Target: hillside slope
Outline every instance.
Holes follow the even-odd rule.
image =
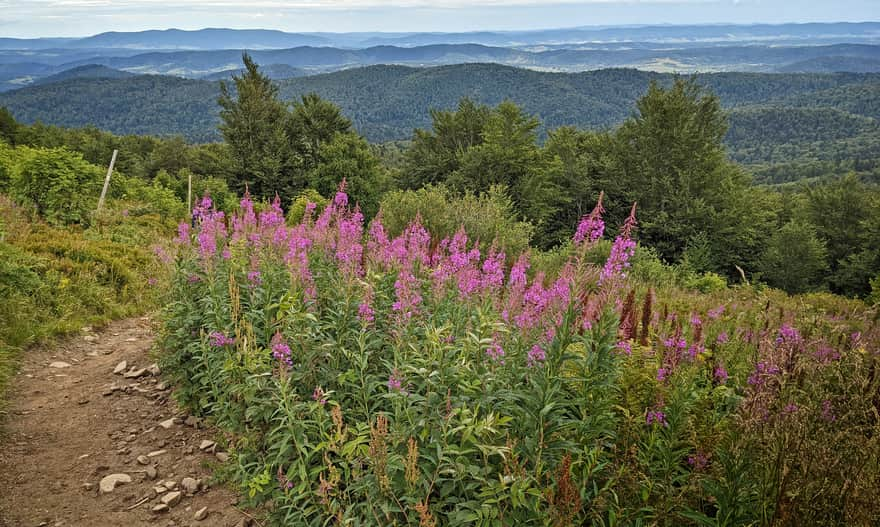
[[[430,108],[453,108],[462,96],[491,106],[509,98],[542,120],[543,131],[565,125],[596,129],[612,127],[634,112],[634,103],[652,81],[670,83],[674,76],[627,69],[610,69],[572,74],[540,72],[492,64],[468,64],[426,68],[378,66],[345,70],[329,74],[280,80],[281,98],[291,100],[312,91],[338,104],[360,132],[373,142],[410,139],[413,128],[430,126]],[[734,157],[744,161],[761,162],[776,158],[759,152],[771,152],[777,145],[810,143],[812,150],[824,144],[860,138],[862,151],[872,154],[880,103],[880,74],[788,74],[720,73],[699,75],[696,80],[718,94],[724,106],[733,110],[730,145],[750,151]],[[91,124],[116,133],[158,134],[181,134],[194,141],[217,140],[219,83],[162,76],[137,76],[117,79],[72,79],[0,94],[0,105],[8,107],[19,120],[76,127]],[[793,137],[790,129],[811,134],[808,141],[803,137]],[[783,108],[796,108],[797,112],[779,111]]]

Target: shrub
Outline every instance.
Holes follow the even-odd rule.
[[[803,293],[815,288],[814,284],[821,283],[823,276],[828,269],[826,245],[817,237],[815,228],[809,224],[795,221],[790,221],[779,229],[769,240],[763,255],[761,265],[762,277],[772,286],[780,288],[791,293]]]
[[[382,200],[380,207],[382,221],[391,236],[399,235],[418,215],[427,230],[439,238],[450,237],[463,227],[472,239],[477,240],[484,249],[495,242],[509,254],[517,254],[527,249],[534,229],[531,224],[517,220],[514,206],[503,187],[495,186],[488,192],[479,196],[469,193],[459,196],[441,185],[414,190],[401,190],[389,192]]]
[[[102,184],[101,169],[84,161],[81,155],[62,148],[57,149],[36,149],[22,156],[13,185],[13,192],[15,196],[36,207],[38,213],[51,223],[58,224],[87,223],[91,212],[96,208]]]
[[[291,204],[287,216],[287,222],[291,225],[296,225],[303,221],[308,205],[311,203],[315,205],[314,215],[320,214],[330,201],[325,198],[317,191],[313,189],[305,189],[298,194]]]

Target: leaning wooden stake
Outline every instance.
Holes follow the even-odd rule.
[[[188,171],[188,178],[187,201],[187,210],[188,218],[192,213],[192,173]]]
[[[102,191],[99,200],[97,208],[97,212],[100,212],[103,207],[105,201],[106,195],[109,185],[112,172],[114,167],[118,152],[118,150],[114,149],[112,155],[111,161],[106,175]]]

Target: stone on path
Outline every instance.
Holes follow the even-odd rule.
[[[156,363],[154,363],[149,366],[148,365],[147,371],[151,374],[155,376],[156,376],[160,375],[161,371],[159,367]]]
[[[203,440],[200,444],[199,449],[206,452],[214,448],[215,448],[216,444],[214,441],[208,440]]]
[[[195,512],[194,517],[195,521],[201,521],[203,520],[208,516],[207,507],[203,507]]]
[[[61,361],[56,361],[49,364],[50,369],[51,368],[60,369],[67,368],[71,367],[71,364]]]
[[[179,420],[178,418],[171,418],[166,420],[159,423],[160,426],[165,429],[169,429],[180,421]]]
[[[146,374],[147,370],[144,368],[137,369],[133,366],[129,371],[124,374],[124,378],[137,378],[142,376]]]
[[[147,454],[147,456],[151,458],[160,456],[168,452],[167,451],[167,450],[162,449],[164,450],[159,450],[153,451]]]
[[[161,503],[156,505],[151,509],[153,513],[159,514],[160,513],[166,512],[170,509],[168,505],[164,503]]]
[[[190,477],[185,477],[181,482],[181,486],[187,494],[192,495],[198,492],[200,485],[200,481]]]
[[[143,455],[141,455],[137,457],[137,462],[142,465],[146,465],[150,464],[150,461],[148,457]]]
[[[155,479],[158,475],[156,468],[152,466],[150,466],[146,468],[145,473],[147,477],[147,478],[152,479],[150,480]]]
[[[119,363],[116,366],[113,371],[113,374],[122,374],[128,367],[128,362],[124,360]]]
[[[217,452],[215,455],[219,461],[223,463],[227,462],[229,458],[229,454],[224,452]]]
[[[129,483],[133,480],[131,478],[128,474],[121,473],[117,474],[113,474],[106,476],[101,480],[99,485],[101,493],[104,494],[112,492],[116,487],[118,485]]]
[[[180,502],[182,494],[180,491],[174,491],[163,495],[160,499],[162,503],[168,506],[173,506]]]

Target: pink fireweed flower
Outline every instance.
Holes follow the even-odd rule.
[[[247,275],[247,280],[254,286],[262,285],[261,272],[257,270],[250,270]]]
[[[729,377],[728,373],[723,364],[718,364],[715,368],[713,374],[714,378],[720,383],[725,383]]]
[[[688,457],[688,464],[692,467],[697,471],[701,471],[707,468],[709,464],[709,455],[699,450],[697,453]]]
[[[632,347],[630,342],[626,340],[622,340],[617,343],[616,349],[622,352],[626,355],[632,355]]]
[[[832,402],[826,399],[822,401],[821,418],[827,422],[834,422],[837,418],[833,411]]]
[[[153,246],[153,251],[161,263],[168,265],[173,261],[173,257],[167,253],[163,246],[158,245]]]
[[[291,349],[287,343],[285,342],[283,337],[280,333],[276,333],[271,340],[271,348],[273,357],[288,367],[293,366]]]
[[[578,226],[573,238],[575,245],[579,245],[585,242],[589,245],[602,237],[604,233],[605,225],[601,216],[604,211],[602,201],[604,193],[600,192],[599,198],[595,207],[591,213],[583,216]]]
[[[527,284],[527,272],[530,266],[528,253],[522,253],[510,270],[508,282],[508,288],[512,291],[518,291],[521,293],[525,288]]]
[[[785,344],[792,345],[800,344],[803,340],[799,331],[788,324],[783,324],[780,328],[776,340],[776,344],[779,345]]]
[[[270,231],[279,226],[284,225],[285,222],[283,210],[280,203],[280,197],[276,194],[269,208],[259,213],[259,222],[260,228],[265,230]]]
[[[719,344],[723,344],[728,342],[729,341],[729,337],[727,333],[728,332],[723,331],[718,334],[718,335],[716,339],[716,343]]]
[[[190,224],[185,222],[181,222],[178,226],[178,235],[175,241],[180,244],[189,244],[191,240],[191,229]]]
[[[223,259],[227,260],[231,259],[232,256],[230,248],[228,246],[224,248],[221,254],[221,255]]]
[[[158,280],[154,277],[150,277],[147,282],[149,286],[154,286],[158,284]]]
[[[391,243],[383,225],[381,221],[381,210],[369,225],[366,252],[370,260],[380,264],[387,270],[394,260],[390,250]]]
[[[387,383],[388,391],[400,393],[404,395],[408,395],[408,393],[404,387],[402,378],[397,370],[394,370],[389,376]]]
[[[423,226],[421,222],[421,216],[417,214],[415,219],[407,227],[402,235],[405,241],[406,247],[406,261],[413,263],[418,262],[425,266],[430,265],[430,257],[429,250],[431,238],[429,233]]]
[[[209,334],[210,343],[214,347],[222,347],[234,344],[235,340],[234,338],[226,336],[223,332],[215,331]]]
[[[705,352],[704,346],[697,344],[693,344],[688,348],[687,353],[688,357],[692,360],[696,360],[697,356]]]
[[[487,349],[485,353],[492,360],[503,364],[504,362],[503,358],[505,354],[504,350],[497,341],[498,340],[494,340]]]
[[[410,269],[402,269],[399,273],[394,285],[396,301],[392,304],[392,309],[398,313],[402,321],[409,321],[412,317],[418,313],[418,309],[422,301],[419,282]]]
[[[827,364],[831,362],[839,360],[841,358],[841,354],[833,348],[824,343],[820,345],[814,354],[816,360],[822,364]]]
[[[663,427],[667,427],[669,426],[664,412],[660,410],[648,410],[646,416],[646,425],[658,425]]]
[[[531,368],[542,363],[546,360],[546,354],[544,350],[538,344],[534,344],[527,354],[527,366]]]
[[[484,261],[482,267],[482,282],[481,286],[484,291],[490,291],[497,290],[502,286],[504,279],[504,269],[505,253],[501,251],[494,250],[494,248],[490,250],[488,257]]]
[[[367,324],[373,323],[375,319],[375,313],[371,306],[373,298],[373,292],[372,288],[368,286],[363,299],[359,305],[358,310],[358,314],[357,316],[360,321]]]
[[[361,321],[368,324],[374,322],[375,318],[375,314],[372,308],[369,303],[365,302],[360,302],[358,309],[358,313],[357,318]]]
[[[707,313],[708,318],[714,320],[719,319],[725,311],[725,305],[721,305],[713,309],[710,309]]]
[[[780,368],[771,364],[764,362],[758,362],[753,373],[751,374],[747,380],[748,384],[755,387],[759,387],[765,384],[767,378],[777,375],[781,372]]]
[[[797,404],[793,403],[788,403],[783,409],[783,413],[790,415],[795,413],[799,410],[799,406]]]
[[[351,277],[361,276],[363,272],[362,264],[363,248],[361,241],[363,233],[363,216],[359,209],[355,209],[353,213],[340,218],[338,225],[338,232],[335,256],[340,265],[340,268],[346,276]]]
[[[630,267],[630,260],[634,255],[636,247],[636,243],[631,239],[632,231],[635,227],[637,223],[635,217],[636,206],[634,203],[631,212],[623,226],[620,233],[616,238],[612,246],[611,252],[600,274],[599,285],[617,278],[626,278],[626,269]]]
[[[312,399],[317,402],[321,405],[325,405],[327,402],[324,391],[321,387],[316,387],[312,395]]]
[[[288,479],[286,475],[283,471],[281,467],[279,467],[276,475],[278,483],[279,488],[283,491],[288,491],[294,488],[294,483]]]
[[[669,373],[668,369],[664,367],[660,367],[657,372],[657,376],[656,377],[658,381],[663,382],[664,382],[669,374]]]

